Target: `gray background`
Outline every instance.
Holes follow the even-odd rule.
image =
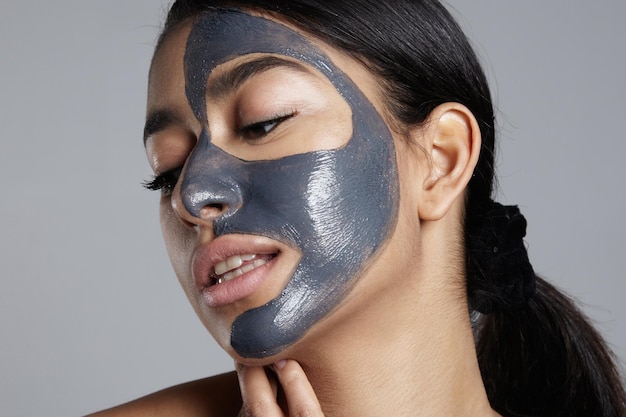
[[[79,0],[35,1],[2,0],[0,7],[0,176],[2,195],[0,202],[0,416],[78,415],[130,399],[167,386],[233,368],[230,359],[220,351],[196,319],[172,273],[161,240],[157,216],[157,194],[142,190],[138,184],[150,174],[141,144],[147,68],[166,2],[157,0]],[[626,27],[621,20],[626,13],[626,3],[621,0],[583,1],[548,1],[451,0],[489,72],[498,109],[502,152],[499,162],[502,201],[519,204],[529,220],[528,244],[536,270],[580,300],[620,358],[626,358],[625,254],[626,240],[624,181],[626,90],[624,79]]]

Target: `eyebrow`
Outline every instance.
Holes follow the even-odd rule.
[[[249,61],[244,62],[238,65],[233,68],[218,75],[215,78],[208,81],[206,93],[213,100],[218,100],[230,94],[238,89],[249,79],[273,68],[282,67],[293,69],[306,74],[311,74],[311,72],[304,64],[274,56],[265,56]]]
[[[173,125],[180,124],[181,119],[173,112],[169,110],[164,109],[160,109],[153,112],[147,117],[143,133],[143,139],[144,147],[146,142],[149,137],[168,128]]]
[[[213,100],[218,100],[230,94],[238,89],[249,79],[262,73],[277,67],[286,67],[307,74],[311,74],[311,72],[304,64],[274,56],[265,56],[238,64],[233,68],[217,75],[214,79],[208,81],[206,92]],[[148,116],[144,127],[143,138],[144,146],[149,137],[170,127],[181,123],[181,118],[176,115],[173,111],[165,109],[161,109],[153,112]]]

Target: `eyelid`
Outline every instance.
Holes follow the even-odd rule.
[[[270,133],[277,128],[280,124],[289,119],[295,116],[298,113],[295,111],[290,111],[285,114],[274,116],[264,120],[252,123],[247,124],[237,130],[237,133],[245,139],[248,140],[254,140],[259,139],[265,136]],[[267,131],[262,132],[257,135],[250,135],[253,129],[258,128],[262,128],[266,125],[272,124],[272,123],[276,124]]]
[[[150,166],[155,174],[143,182],[144,187],[150,190],[163,190],[174,185],[182,167],[197,142],[197,137],[195,133],[188,128],[180,126],[171,126],[149,137],[146,143],[146,153]]]

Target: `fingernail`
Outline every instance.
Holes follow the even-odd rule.
[[[284,360],[280,360],[274,363],[274,367],[276,370],[280,370],[284,368],[286,366],[287,360],[283,359]]]

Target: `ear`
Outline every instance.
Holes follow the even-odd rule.
[[[419,219],[432,221],[442,219],[450,210],[457,201],[464,198],[466,188],[472,176],[477,163],[481,147],[481,136],[477,121],[469,109],[458,103],[446,103],[435,108],[429,117],[428,123],[424,125],[420,134],[422,143],[430,161],[430,170],[424,181],[418,208]]]

